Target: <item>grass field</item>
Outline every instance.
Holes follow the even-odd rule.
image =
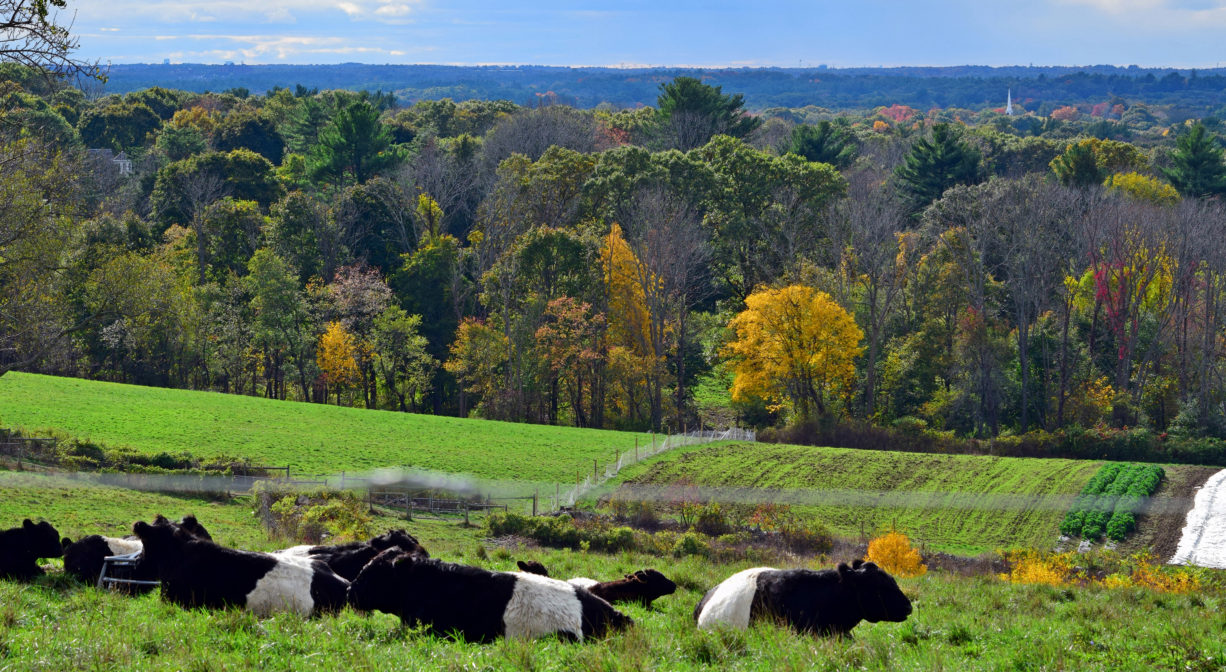
[[[939,573],[899,581],[915,608],[905,623],[860,624],[849,639],[806,637],[772,624],[756,625],[746,632],[698,632],[693,625],[692,610],[703,591],[745,565],[716,565],[692,558],[660,565],[660,559],[628,555],[496,550],[483,558],[474,553],[437,553],[445,558],[497,569],[511,569],[515,558],[535,558],[560,571],[606,578],[645,565],[661,566],[679,583],[678,593],[661,599],[651,612],[634,604],[623,609],[637,621],[633,629],[601,641],[572,645],[554,640],[502,641],[487,645],[456,643],[402,628],[394,617],[378,613],[365,616],[349,611],[307,620],[286,614],[261,620],[241,611],[184,610],[161,602],[156,593],[133,599],[75,585],[54,574],[29,585],[0,581],[0,668],[27,670],[94,669],[259,670],[756,670],[1076,670],[1221,669],[1226,643],[1219,635],[1226,623],[1221,595],[1175,596],[1139,589],[1071,588],[1009,584],[992,577],[967,578]]]
[[[158,513],[176,519],[194,513],[217,542],[223,545],[254,550],[272,550],[289,546],[296,542],[270,538],[255,515],[255,503],[250,496],[211,498],[146,492],[93,484],[75,478],[0,470],[0,530],[18,526],[24,518],[44,519],[52,523],[61,535],[76,539],[91,534],[118,536],[131,534],[133,523],[138,520],[151,520]],[[473,532],[459,527],[455,518],[448,520],[418,520],[408,523],[390,512],[380,509],[373,519],[372,528],[379,533],[389,528],[411,526],[425,547],[470,545],[477,542]]]
[[[893,525],[932,548],[957,553],[978,553],[1004,547],[1052,548],[1057,538],[1059,525],[1071,500],[1100,466],[1099,462],[956,455],[940,455],[763,444],[728,443],[681,449],[645,461],[622,471],[620,481],[651,491],[651,486],[661,489],[673,483],[686,482],[716,487],[714,496],[792,502],[796,511],[822,523],[839,536],[871,535]]]
[[[613,461],[615,451],[633,451],[636,439],[646,445],[651,436],[625,432],[533,425],[347,408],[216,393],[163,389],[11,372],[0,377],[0,426],[17,427],[36,433],[48,430],[71,436],[88,438],[114,447],[128,446],[147,454],[185,451],[201,458],[223,455],[251,459],[275,466],[290,466],[295,475],[325,475],[387,467],[411,467],[468,474],[484,478],[545,482],[574,483],[577,472],[591,474],[593,458],[603,465]]]

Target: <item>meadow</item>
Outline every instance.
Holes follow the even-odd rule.
[[[937,572],[898,581],[916,608],[906,623],[860,624],[849,639],[802,636],[776,624],[757,624],[745,632],[699,632],[694,626],[691,612],[704,590],[751,563],[717,564],[694,557],[677,560],[638,555],[495,548],[487,552],[476,531],[429,550],[436,556],[499,570],[513,569],[515,559],[539,559],[557,575],[611,577],[646,565],[662,568],[679,584],[678,593],[660,599],[650,611],[634,604],[623,608],[637,623],[632,629],[600,641],[572,644],[555,640],[503,641],[486,645],[456,643],[404,627],[387,614],[362,615],[349,610],[308,620],[286,614],[260,620],[243,611],[186,610],[161,602],[155,593],[134,599],[74,584],[56,573],[27,585],[0,581],[0,669],[43,670],[82,669],[276,670],[389,669],[475,670],[1064,670],[1221,669],[1226,643],[1220,636],[1226,621],[1222,594],[1172,595],[1144,589],[1013,584],[992,576],[965,577]],[[793,565],[815,566],[812,561],[792,561]]]
[[[387,467],[408,467],[468,474],[482,478],[572,484],[578,474],[591,474],[593,458],[603,465],[613,461],[617,452],[633,451],[637,439],[642,446],[651,443],[650,434],[536,425],[360,409],[214,393],[157,388],[12,372],[0,377],[0,425],[22,429],[33,435],[55,434],[89,439],[112,447],[128,446],[144,454],[187,452],[198,458],[225,456],[249,459],[272,466],[290,466],[293,476],[322,476]]]

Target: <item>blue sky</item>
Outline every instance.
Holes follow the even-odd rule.
[[[501,0],[71,0],[60,21],[72,20],[72,30],[80,39],[79,57],[113,63],[157,62],[334,63],[342,62],[468,64],[786,66],[826,64],[839,67],[893,65],[1077,65],[1104,64],[1210,68],[1226,62],[1226,0],[863,0],[856,2],[762,0],[755,2],[640,0],[574,2]]]

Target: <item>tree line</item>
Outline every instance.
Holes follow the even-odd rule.
[[[1197,124],[1124,99],[1045,116],[947,108],[922,112],[900,104],[843,115],[812,107],[747,114],[743,97],[685,76],[660,84],[654,108],[580,110],[560,103],[523,107],[504,101],[428,100],[403,108],[390,93],[307,89],[199,94],[158,88],[100,97],[5,64],[0,85],[0,366],[102,379],[364,407],[595,427],[664,429],[698,425],[761,425],[839,418],[981,436],[1102,424],[1217,436],[1226,431],[1221,359],[1224,256],[1220,246],[1226,171],[1213,120]],[[135,172],[121,176],[113,160],[121,151]]]

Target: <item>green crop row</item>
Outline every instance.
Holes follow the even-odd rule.
[[[1134,475],[1127,488],[1116,501],[1113,514],[1106,527],[1107,536],[1116,541],[1121,541],[1136,527],[1135,514],[1141,507],[1144,500],[1155,492],[1165,474],[1163,468],[1155,465],[1147,465],[1134,470]]]
[[[1061,533],[1068,536],[1080,536],[1087,539],[1097,539],[1104,534],[1116,541],[1120,541],[1135,528],[1135,514],[1145,498],[1153,494],[1164,475],[1164,469],[1155,465],[1111,463],[1103,466],[1087,484],[1075,500],[1060,527]]]

